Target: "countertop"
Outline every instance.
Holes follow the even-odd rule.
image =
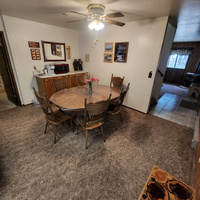
[[[54,75],[47,74],[40,76],[42,75],[34,74],[35,77],[43,79],[46,78],[50,78],[64,76],[78,74],[83,73],[87,73],[87,71],[71,71],[67,73],[57,74],[52,74]]]

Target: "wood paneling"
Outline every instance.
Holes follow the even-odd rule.
[[[180,82],[177,84],[183,84],[185,76],[186,73],[189,72],[194,73],[198,65],[198,63],[200,59],[200,42],[179,42],[177,43],[173,43],[172,48],[193,48],[192,54],[189,59],[185,70],[183,73],[183,75],[181,71],[176,71],[178,70],[174,69],[167,68],[166,71],[167,78],[166,78],[163,80],[170,83]],[[181,80],[180,81],[176,81],[176,78],[179,79],[181,75],[179,74],[182,74]],[[170,79],[167,79],[169,78],[170,76]]]
[[[176,84],[181,84],[182,79],[184,75],[184,71],[186,70],[180,69],[167,68],[164,79],[164,83],[165,82]]]

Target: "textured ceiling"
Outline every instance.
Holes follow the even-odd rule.
[[[69,12],[74,11],[80,12],[84,14],[88,14],[87,10],[87,6],[92,3],[100,3],[106,6],[105,14],[112,13],[120,11],[126,16],[122,18],[115,18],[114,20],[125,22],[135,21],[157,17],[166,16],[170,16],[174,23],[177,21],[178,25],[175,41],[200,41],[200,0],[100,0],[39,0],[35,0],[31,1],[25,0],[0,0],[0,10],[1,14],[25,19],[38,22],[64,27],[72,29],[78,30],[86,28],[88,24],[87,17]],[[78,20],[80,21],[74,22],[70,22]]]

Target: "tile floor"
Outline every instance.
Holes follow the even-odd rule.
[[[0,92],[0,111],[9,109],[15,107],[16,107],[16,105],[9,101],[7,97],[6,92]]]
[[[150,109],[149,114],[151,114],[164,119],[183,125],[194,129],[196,116],[197,116],[197,111],[181,107],[179,107],[180,104],[182,100],[190,101],[196,103],[197,103],[197,99],[193,97],[184,97],[172,94],[166,93],[158,100],[158,101],[156,105]]]

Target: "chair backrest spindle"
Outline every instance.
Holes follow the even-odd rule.
[[[55,92],[58,92],[59,91],[67,88],[66,79],[64,76],[62,78],[52,79],[51,79],[54,89]]]
[[[95,103],[87,103],[87,97],[85,100],[84,118],[84,125],[86,128],[86,123],[94,123],[94,124],[98,122],[103,122],[105,118],[107,109],[110,102],[111,94],[110,94],[108,99],[104,101],[100,101]]]

